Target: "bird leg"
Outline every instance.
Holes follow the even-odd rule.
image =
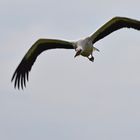
[[[89,60],[93,62],[94,62],[94,58],[92,54],[91,57],[88,57]]]

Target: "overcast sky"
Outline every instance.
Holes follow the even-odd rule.
[[[94,52],[95,62],[93,63],[82,57],[78,57],[74,59],[75,52],[72,50],[51,50],[40,55],[37,60],[30,73],[29,82],[26,89],[20,91],[14,89],[13,83],[10,81],[13,73],[24,55],[33,43],[39,38],[50,38],[72,40],[76,40],[90,35],[106,22],[115,16],[124,16],[134,18],[140,20],[140,0],[134,0],[76,0],[26,0],[22,1],[18,0],[6,0],[0,2],[0,33],[0,62],[1,66],[0,71],[0,139],[3,140],[87,140],[140,140],[140,50],[140,32],[135,30],[123,29],[116,32],[96,43],[95,45],[101,52]]]

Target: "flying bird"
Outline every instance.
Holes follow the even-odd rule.
[[[102,39],[113,32],[119,29],[124,28],[132,28],[138,30],[140,30],[140,21],[137,20],[124,17],[114,17],[98,29],[96,32],[89,36],[83,39],[81,39],[77,41],[70,41],[72,42],[62,40],[52,39],[41,39],[37,40],[27,52],[18,66],[15,71],[12,77],[11,81],[14,81],[14,86],[15,88],[18,87],[18,89],[26,87],[26,83],[28,80],[29,73],[37,57],[44,51],[51,49],[74,49],[76,53],[74,57],[81,55],[87,58],[91,61],[94,62],[93,51],[99,51],[98,49],[93,46],[96,42]]]

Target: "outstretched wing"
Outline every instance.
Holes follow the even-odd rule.
[[[34,63],[38,55],[42,52],[46,50],[53,49],[74,49],[74,47],[73,43],[61,40],[47,39],[38,39],[40,40],[36,41],[33,45],[28,51],[23,58],[19,65],[15,71],[11,80],[11,81],[15,80],[14,87],[16,88],[17,86],[19,90],[21,86],[22,90],[24,86],[25,88],[26,86],[26,79],[28,82],[28,77],[30,69],[31,71],[32,66]]]
[[[93,34],[91,35],[91,39],[93,43],[94,45],[94,43],[108,35],[117,30],[125,27],[128,28],[133,28],[139,30],[140,30],[140,21],[124,17],[115,17],[113,18],[105,24],[100,28]]]

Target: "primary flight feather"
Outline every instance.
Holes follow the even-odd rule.
[[[106,36],[117,30],[125,27],[128,28],[132,28],[138,30],[140,30],[140,21],[124,17],[115,17],[106,23],[94,33],[90,36],[80,40],[73,42],[66,41],[62,40],[50,39],[40,39],[33,44],[32,46],[25,55],[15,71],[11,80],[12,82],[14,79],[14,86],[15,88],[18,87],[18,89],[26,87],[26,80],[27,82],[29,78],[28,77],[30,69],[31,71],[32,66],[34,63],[39,54],[41,54],[43,51],[51,49],[75,49],[76,52],[75,57],[79,55],[81,55],[88,58],[90,61],[94,61],[94,58],[92,54],[94,50],[99,51],[98,49],[93,46],[93,44],[102,39]]]

